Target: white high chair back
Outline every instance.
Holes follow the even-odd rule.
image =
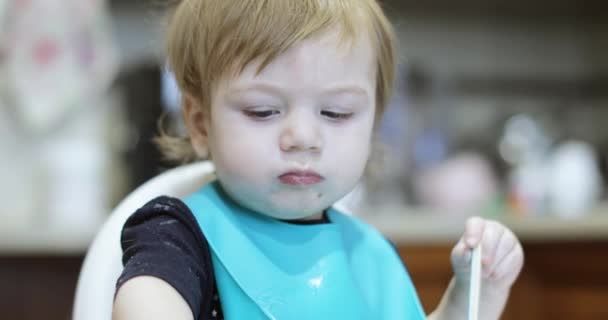
[[[76,289],[72,318],[74,320],[110,320],[115,289],[115,284],[123,269],[122,262],[122,250],[120,244],[120,238],[122,227],[129,216],[151,199],[161,195],[166,195],[180,198],[184,198],[215,178],[213,164],[207,160],[171,169],[153,178],[136,189],[125,198],[111,213],[108,219],[97,234],[89,248],[80,271]],[[333,205],[340,211],[349,213],[349,195]]]
[[[108,219],[97,234],[88,250],[79,274],[76,290],[72,316],[72,320],[111,320],[112,307],[116,281],[122,272],[122,250],[120,244],[120,238],[122,227],[129,216],[151,199],[161,195],[183,198],[194,192],[202,185],[214,179],[214,168],[211,162],[203,161],[171,169],[146,182],[131,193],[112,211]]]

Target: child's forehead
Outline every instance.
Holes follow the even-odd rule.
[[[241,73],[232,77],[224,78],[223,85],[233,91],[273,91],[266,88],[280,88],[284,91],[299,95],[308,93],[312,94],[347,93],[355,92],[373,98],[376,84],[376,67],[370,48],[346,52],[345,47],[338,47],[331,43],[312,42],[302,42],[302,46],[295,46],[272,61],[258,72],[259,63],[252,63],[245,67]]]

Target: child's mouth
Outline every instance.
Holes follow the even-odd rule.
[[[291,171],[281,175],[278,177],[281,182],[288,185],[297,186],[302,186],[315,184],[319,183],[325,179],[317,173],[313,171]]]

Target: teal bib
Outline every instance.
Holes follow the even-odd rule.
[[[195,217],[211,248],[213,267],[225,319],[249,320],[264,319],[288,320],[299,319],[397,319],[420,320],[426,319],[413,285],[399,257],[385,238],[372,228],[353,217],[345,215],[331,208],[326,211],[331,224],[297,225],[270,218],[239,206],[226,195],[217,181],[205,186],[185,200]]]

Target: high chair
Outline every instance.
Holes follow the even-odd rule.
[[[72,316],[72,320],[111,320],[112,307],[116,281],[122,272],[122,250],[120,244],[120,236],[123,225],[129,216],[151,199],[161,195],[165,195],[182,198],[187,196],[214,178],[214,168],[212,163],[207,160],[171,169],[151,179],[133,191],[115,208],[90,245],[81,268],[77,284]]]
[[[181,198],[186,197],[202,186],[215,178],[213,164],[207,160],[171,169],[153,178],[133,191],[115,208],[90,245],[81,268],[76,289],[72,316],[72,320],[110,320],[116,282],[122,271],[122,250],[120,244],[120,236],[123,225],[129,216],[151,199],[161,195],[166,195]],[[344,212],[349,212],[347,202],[348,195],[333,206]]]

